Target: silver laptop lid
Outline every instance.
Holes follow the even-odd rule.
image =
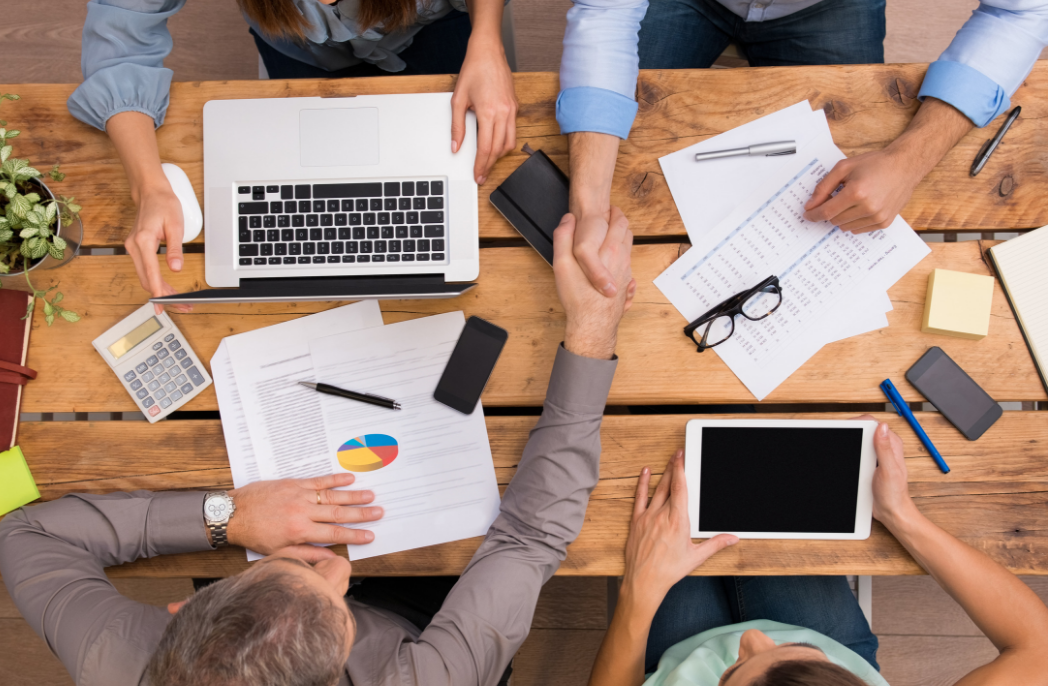
[[[475,120],[470,112],[466,139],[459,153],[450,153],[451,93],[428,94],[209,101],[204,108],[205,255],[207,284],[218,287],[238,286],[243,279],[440,274],[447,281],[469,281],[479,273],[477,188],[472,176],[476,145]]]

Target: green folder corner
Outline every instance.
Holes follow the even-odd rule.
[[[0,517],[18,508],[39,498],[40,494],[20,448],[16,446],[0,454]]]

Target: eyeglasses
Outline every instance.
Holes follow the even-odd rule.
[[[727,340],[734,332],[734,320],[737,315],[741,315],[752,321],[758,321],[767,317],[777,310],[782,301],[782,295],[777,276],[770,276],[754,287],[729,298],[705,313],[684,328],[684,333],[697,344],[697,353],[716,346]],[[701,335],[696,339],[696,332]]]

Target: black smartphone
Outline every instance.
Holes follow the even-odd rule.
[[[464,414],[469,414],[473,412],[508,337],[507,331],[475,316],[468,319],[441,377],[434,394],[436,400]]]
[[[905,374],[907,380],[969,440],[977,440],[1002,414],[1002,408],[939,347],[931,347]]]

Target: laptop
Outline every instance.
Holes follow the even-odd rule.
[[[459,153],[451,153],[451,93],[208,101],[204,107],[205,280],[210,289],[151,299],[160,303],[191,303],[454,297],[470,289],[479,272],[478,189],[472,175],[477,142],[475,115],[467,113],[467,134]]]

